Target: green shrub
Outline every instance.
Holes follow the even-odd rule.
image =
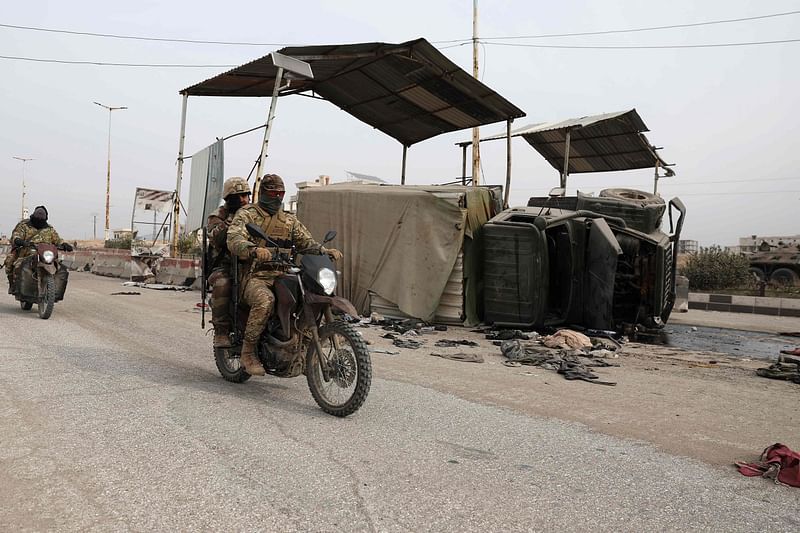
[[[105,241],[104,246],[105,248],[114,249],[124,249],[131,250],[132,239],[130,236],[125,238],[115,239],[110,239]]]
[[[691,255],[682,271],[683,275],[689,278],[689,286],[691,290],[712,290],[738,288],[747,286],[752,283],[748,259],[744,256],[726,251],[715,245],[707,248],[701,248],[699,253]]]

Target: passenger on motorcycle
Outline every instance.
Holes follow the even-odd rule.
[[[237,211],[227,232],[227,245],[230,252],[245,261],[241,283],[243,300],[250,308],[244,336],[240,361],[250,375],[265,375],[265,371],[256,355],[256,344],[273,308],[274,298],[272,287],[276,278],[285,271],[285,266],[278,262],[270,262],[275,248],[269,249],[265,242],[254,243],[246,228],[246,224],[253,223],[260,226],[271,240],[280,246],[279,253],[288,255],[293,244],[302,253],[326,253],[335,261],[342,259],[342,253],[335,249],[326,249],[316,242],[302,223],[293,215],[283,211],[282,206],[285,190],[282,178],[274,174],[267,174],[262,179],[257,203],[247,205]]]
[[[58,246],[65,251],[72,251],[73,247],[68,243],[62,240],[54,228],[48,224],[48,212],[45,206],[37,206],[29,218],[18,223],[14,229],[11,237],[12,249],[5,261],[5,268],[9,285],[9,294],[13,294],[13,286],[15,270],[19,268],[23,259],[34,252],[29,244],[48,243]]]
[[[209,216],[207,222],[207,236],[209,244],[209,251],[207,259],[207,269],[210,273],[208,280],[212,295],[211,302],[212,323],[214,327],[214,348],[228,348],[232,345],[230,340],[231,322],[230,306],[231,292],[231,257],[226,244],[228,229],[236,212],[250,201],[251,189],[246,179],[239,177],[234,177],[225,181],[223,188],[224,205],[220,207],[216,213]]]

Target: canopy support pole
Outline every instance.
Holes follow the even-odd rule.
[[[278,67],[274,83],[273,91],[270,103],[267,119],[263,142],[256,169],[256,176],[253,194],[254,201],[258,200],[259,189],[262,176],[261,172],[264,160],[267,156],[267,152],[270,134],[271,134],[273,120],[275,115],[275,110],[284,70],[283,67]]]
[[[180,226],[180,195],[184,158],[185,135],[187,111],[188,94],[182,94],[181,124],[180,128],[178,158],[177,159],[177,172],[175,192],[173,203],[172,231],[171,252],[172,257],[177,258],[178,254],[178,237]]]
[[[402,161],[401,176],[401,185],[405,185],[406,168],[407,152],[407,146],[403,145]]]
[[[506,172],[506,185],[504,199],[504,208],[508,208],[509,204],[510,189],[511,183],[511,166],[512,162],[511,147],[511,124],[514,119],[507,119],[506,138],[507,159]]]
[[[466,185],[466,175],[467,155],[467,144],[462,144],[462,185]]]
[[[566,189],[567,185],[567,181],[569,165],[570,149],[571,131],[567,129],[566,136],[565,150],[564,161],[564,168],[563,172],[561,176],[561,180],[560,187]]]
[[[658,170],[659,172],[659,161],[656,157],[656,162],[654,168],[654,190],[653,194],[657,194],[659,175]]]

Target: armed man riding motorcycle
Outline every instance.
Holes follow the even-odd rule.
[[[334,262],[342,259],[342,253],[335,249],[326,249],[316,242],[308,230],[294,215],[284,212],[282,207],[285,190],[282,178],[274,173],[263,176],[259,190],[258,202],[244,206],[236,212],[227,233],[227,244],[229,251],[245,263],[241,283],[243,300],[250,308],[244,335],[241,357],[241,363],[250,375],[265,375],[265,370],[256,355],[256,344],[269,318],[275,299],[272,289],[276,278],[286,271],[286,266],[278,262],[271,262],[272,253],[265,242],[255,242],[245,227],[250,223],[260,226],[268,237],[280,246],[279,253],[288,255],[293,246],[308,253],[328,254]]]
[[[231,298],[231,257],[226,244],[228,229],[236,212],[242,207],[248,204],[251,191],[248,181],[240,177],[235,177],[226,180],[223,186],[223,198],[225,202],[216,213],[209,216],[207,223],[207,236],[210,248],[207,260],[210,273],[208,280],[212,295],[211,302],[212,323],[214,327],[214,348],[228,348],[232,345],[230,340],[231,324],[230,302]]]
[[[29,218],[18,223],[14,229],[11,237],[12,249],[6,258],[5,267],[9,285],[8,293],[13,294],[15,271],[19,269],[23,259],[36,252],[30,245],[46,243],[55,245],[63,250],[72,251],[72,246],[61,239],[54,227],[48,224],[48,212],[45,206],[37,206]]]

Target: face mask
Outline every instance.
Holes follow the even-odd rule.
[[[37,229],[42,229],[47,227],[47,215],[45,211],[41,208],[36,208],[30,216],[30,221],[32,226]]]
[[[232,195],[227,198],[225,202],[227,209],[230,213],[234,213],[243,205],[241,197],[238,195]]]
[[[283,198],[279,197],[270,197],[266,195],[261,195],[259,198],[259,205],[264,209],[271,215],[276,214],[281,207]]]

